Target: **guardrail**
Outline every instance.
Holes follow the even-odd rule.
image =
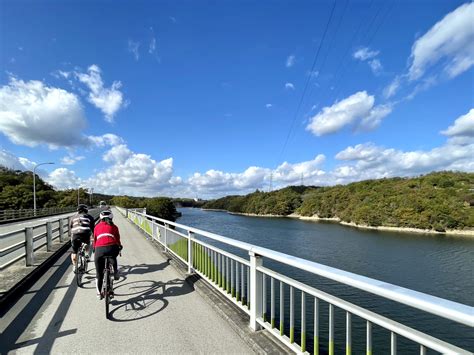
[[[12,231],[0,235],[0,241],[10,238],[16,240],[22,240],[1,249],[0,250],[0,258],[6,257],[12,254],[18,254],[0,265],[0,270],[4,269],[18,261],[24,258],[27,266],[33,266],[35,261],[35,252],[45,247],[48,252],[53,251],[53,241],[59,239],[60,244],[67,240],[69,231],[69,218],[63,218]],[[96,219],[100,211],[92,209],[89,213]],[[35,235],[35,231],[39,231],[39,233]],[[20,254],[16,252],[23,250]]]
[[[120,209],[122,213],[155,241],[163,245],[165,252],[170,252],[188,266],[188,272],[195,272],[250,316],[250,327],[254,330],[264,328],[297,353],[307,353],[307,307],[309,299],[314,309],[312,322],[313,334],[313,354],[319,354],[321,343],[321,303],[327,303],[328,307],[328,353],[335,354],[335,308],[345,311],[345,341],[346,355],[352,352],[352,316],[361,317],[365,322],[366,354],[372,354],[373,324],[385,329],[390,333],[390,354],[396,354],[398,337],[406,338],[419,345],[420,354],[426,354],[428,349],[447,354],[470,354],[470,352],[383,316],[281,274],[264,266],[263,261],[267,259],[282,263],[370,293],[450,320],[469,327],[474,327],[474,307],[468,306],[327,266],[289,255],[155,217],[133,210]],[[247,252],[249,256],[248,260],[211,245],[207,240],[218,242]],[[298,318],[300,339],[295,339],[295,289],[301,296],[299,306],[301,312]],[[285,322],[289,313],[289,334],[285,334]],[[285,295],[289,295],[289,302],[285,299]]]
[[[0,222],[6,222],[35,217],[46,216],[64,213],[75,211],[76,207],[68,207],[64,208],[50,208],[36,209],[36,213],[34,209],[7,210],[0,210]]]

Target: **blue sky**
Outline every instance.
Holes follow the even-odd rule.
[[[55,161],[39,173],[57,188],[94,187],[96,191],[117,194],[213,197],[256,190],[295,184],[327,185],[390,176],[409,176],[446,169],[474,172],[474,113],[473,108],[474,4],[463,1],[338,1],[174,1],[153,3],[146,1],[2,1],[0,5],[0,164],[19,169],[30,169],[36,162]]]

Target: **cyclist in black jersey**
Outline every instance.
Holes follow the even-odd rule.
[[[94,218],[88,214],[88,210],[86,205],[80,204],[77,209],[77,214],[71,217],[69,225],[69,234],[71,237],[72,250],[71,257],[73,268],[74,269],[76,259],[76,255],[82,243],[87,244],[87,252],[86,254],[88,258],[90,255],[90,238],[95,226]]]

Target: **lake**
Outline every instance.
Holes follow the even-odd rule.
[[[474,306],[474,239],[469,237],[400,233],[359,229],[328,222],[317,222],[305,221],[289,218],[269,218],[232,215],[227,213],[188,208],[181,208],[182,215],[177,222],[316,262],[422,292],[468,305]],[[264,265],[286,275],[361,306],[469,350],[474,351],[474,334],[472,329],[363,292],[310,274],[281,264],[264,261]],[[364,322],[353,317],[353,353],[364,352],[365,341]],[[390,336],[387,331],[374,329],[374,353],[385,353],[388,349]],[[336,352],[343,351],[345,333],[344,312],[340,310],[336,315]],[[398,348],[401,353],[414,353],[420,350],[413,343],[400,339]],[[323,308],[321,318],[321,323],[327,323],[327,311]],[[228,247],[223,248],[245,257],[242,252]],[[326,336],[327,328],[323,328],[321,336]],[[308,323],[308,332],[312,332],[312,325]],[[296,305],[296,315],[300,311]],[[309,311],[313,308],[308,304]]]

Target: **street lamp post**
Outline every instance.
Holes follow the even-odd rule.
[[[55,163],[53,162],[43,162],[45,163],[40,163],[35,165],[33,171],[33,190],[34,208],[34,214],[36,217],[36,191],[35,182],[36,168],[42,165],[50,165]]]

